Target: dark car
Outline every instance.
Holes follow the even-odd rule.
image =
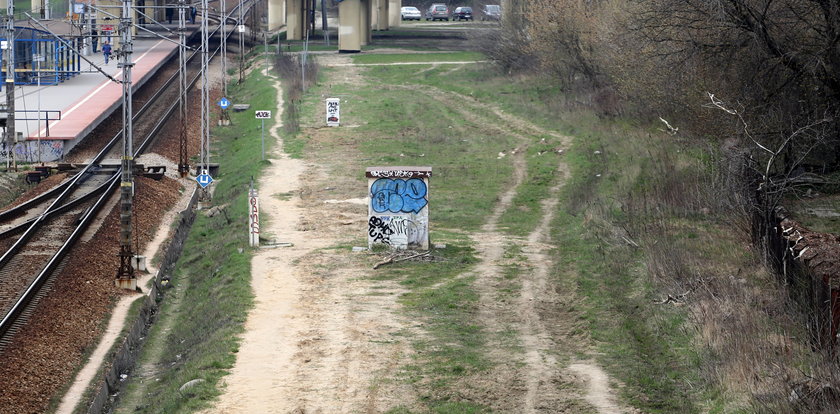
[[[499,5],[485,5],[482,10],[482,15],[481,20],[500,20],[501,16],[501,9]]]
[[[426,21],[433,20],[431,21],[440,20],[444,20],[449,21],[449,10],[447,6],[443,4],[433,4],[427,9],[425,17]]]
[[[471,7],[457,7],[454,12],[452,16],[453,20],[469,20],[469,21],[473,20],[473,12]]]

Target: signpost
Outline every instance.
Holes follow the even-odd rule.
[[[259,247],[259,242],[260,227],[259,220],[259,203],[257,190],[253,188],[253,182],[249,191],[249,229],[248,227],[249,235],[249,245],[252,247]]]
[[[221,116],[219,120],[219,126],[225,126],[230,125],[230,119],[228,115],[227,110],[231,105],[231,103],[226,97],[222,97],[218,103],[218,104],[222,110]]]
[[[257,110],[259,111],[255,111],[255,118],[261,120],[261,133],[262,155],[262,160],[265,160],[265,155],[264,132],[264,125],[265,119],[271,119],[271,111],[261,110]]]
[[[327,98],[326,101],[326,124],[331,127],[340,125],[340,98]]]

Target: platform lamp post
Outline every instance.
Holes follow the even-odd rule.
[[[120,204],[120,265],[117,273],[116,286],[130,289],[136,289],[136,278],[132,261],[134,257],[131,242],[132,231],[131,227],[132,219],[134,188],[133,171],[133,148],[132,95],[133,97],[131,71],[134,64],[131,60],[133,45],[132,32],[132,0],[123,0],[123,6],[119,25],[121,38],[119,66],[122,70],[122,87],[123,153],[121,163]]]
[[[181,177],[186,177],[189,172],[189,166],[187,142],[187,126],[186,103],[186,96],[187,92],[186,81],[186,18],[187,5],[185,0],[178,0],[178,10],[179,24],[178,28],[179,38],[179,93],[180,141],[179,165],[178,170]]]
[[[7,170],[17,169],[14,151],[15,140],[16,136],[15,125],[15,60],[14,49],[15,29],[14,6],[14,1],[8,1],[6,21],[7,25],[6,30],[6,76],[5,80],[6,94],[6,104],[8,113],[7,120],[6,134],[7,150]]]

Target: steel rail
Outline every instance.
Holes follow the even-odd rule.
[[[95,203],[87,211],[76,228],[55,254],[51,258],[47,264],[6,314],[0,322],[0,339],[5,339],[6,335],[16,322],[19,315],[23,313],[29,304],[37,295],[40,289],[49,279],[51,274],[69,252],[73,245],[89,226],[91,220],[105,204],[111,194],[118,185],[121,168],[109,179],[108,186]],[[178,101],[175,101],[152,129],[134,153],[136,157],[148,147],[166,122],[176,111]],[[188,85],[190,89],[196,84],[201,74],[197,74]],[[220,47],[213,52],[210,58],[215,57]],[[39,219],[32,225],[34,226],[43,221]]]
[[[82,183],[72,178],[48,191],[20,205],[0,213],[0,221],[12,218],[23,214],[30,209],[36,207],[57,194],[64,195],[66,191]],[[160,87],[134,115],[134,120],[138,120],[148,109],[152,107],[164,92],[177,80],[177,71]],[[85,174],[91,166],[100,162],[122,138],[122,131],[118,131],[115,135],[86,166],[83,170],[73,176],[78,178],[78,174]],[[8,236],[23,232],[39,220],[40,216],[26,221],[12,228],[0,233],[0,241]],[[194,50],[187,59],[187,63],[191,63],[194,58],[199,54]],[[42,215],[46,214],[45,219],[55,215],[55,211],[49,211],[52,205]],[[5,255],[0,258],[0,267],[4,266],[11,257],[4,259]],[[68,203],[74,205],[81,203],[75,200]],[[19,246],[13,245],[9,250],[20,248]],[[210,36],[214,36],[219,30],[218,27]],[[190,39],[196,36],[197,32],[190,35]],[[93,191],[101,191],[103,185]],[[85,195],[84,200],[91,198]],[[238,9],[238,5],[233,10]]]

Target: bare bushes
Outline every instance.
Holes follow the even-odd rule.
[[[284,97],[285,104],[284,113],[284,128],[287,133],[295,133],[299,131],[300,124],[299,119],[299,110],[301,99],[306,88],[312,85],[317,81],[318,71],[318,66],[314,59],[307,59],[303,57],[306,55],[279,52],[274,59],[274,69],[279,75],[283,83]]]

